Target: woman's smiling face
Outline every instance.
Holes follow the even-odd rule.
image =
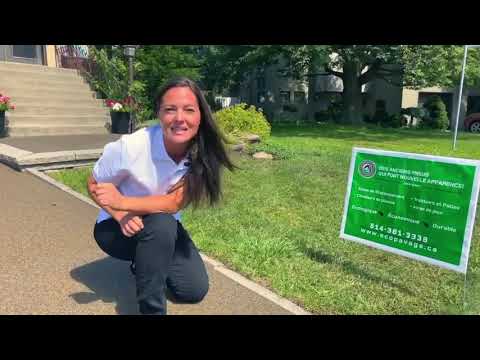
[[[201,119],[201,113],[197,99],[192,90],[188,87],[175,87],[168,90],[163,96],[159,111],[159,117],[163,130],[164,138],[165,142],[174,147],[181,145],[188,145],[191,139],[195,137],[198,132]]]

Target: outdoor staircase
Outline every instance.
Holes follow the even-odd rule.
[[[0,61],[0,93],[9,96],[16,109],[6,113],[8,132],[8,136],[14,137],[27,136],[56,135],[105,134],[109,133],[108,126],[110,122],[109,111],[102,100],[96,98],[96,93],[92,91],[88,83],[76,70]]]

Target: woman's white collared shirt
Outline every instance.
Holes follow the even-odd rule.
[[[176,164],[167,153],[164,145],[162,128],[159,124],[151,127],[141,129],[132,134],[124,135],[116,141],[106,145],[102,155],[96,163],[93,170],[93,176],[98,183],[114,183],[121,193],[126,196],[139,197],[153,195],[163,195],[185,175],[188,170],[189,160],[186,158]],[[96,222],[100,222],[111,217],[105,210],[101,209]],[[180,211],[173,216],[180,221]]]

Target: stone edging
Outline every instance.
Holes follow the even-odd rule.
[[[76,150],[51,152],[35,153],[16,148],[6,144],[0,144],[0,161],[16,169],[21,170],[28,167],[46,166],[61,165],[66,165],[74,163],[90,161],[98,159],[101,155],[104,148],[87,150]]]
[[[200,253],[203,260],[211,265],[214,269],[230,279],[245,287],[295,315],[312,315],[312,314],[290,301],[278,295],[266,288],[229,269],[222,263],[209,257],[202,253]],[[89,198],[71,189],[65,185],[56,181],[52,178],[38,170],[30,168],[31,169],[26,169],[27,172],[68,193],[78,199],[98,209],[101,208]]]

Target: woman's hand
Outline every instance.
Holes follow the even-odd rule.
[[[124,196],[119,192],[114,184],[110,183],[98,183],[95,188],[95,194],[100,205],[103,206],[108,206],[113,209],[120,210],[125,210],[123,207],[124,200]]]
[[[122,232],[125,236],[130,237],[134,236],[137,233],[141,231],[144,227],[142,219],[138,216],[134,215],[130,214],[125,215],[119,222],[121,229]]]

